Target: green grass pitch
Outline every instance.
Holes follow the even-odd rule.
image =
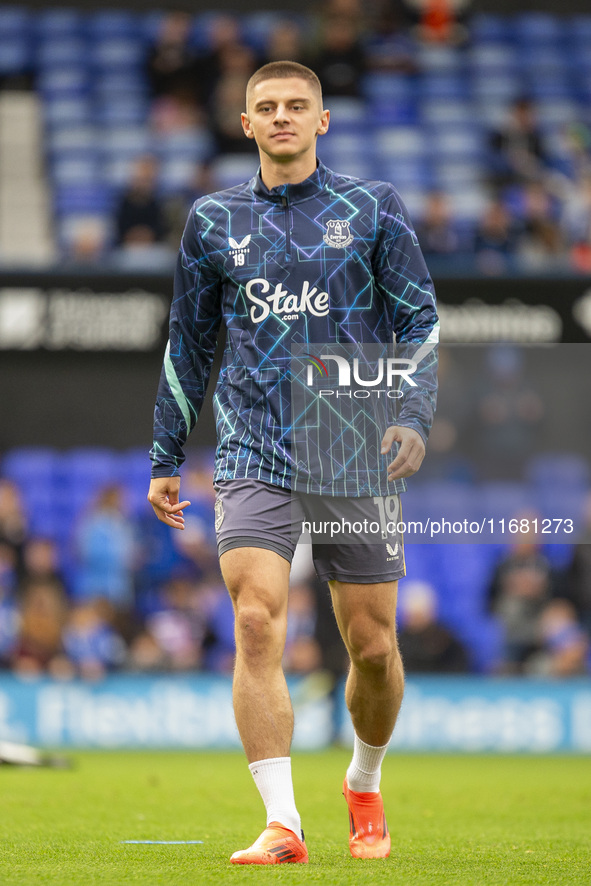
[[[347,813],[340,786],[350,755],[341,749],[294,755],[294,781],[310,855],[310,865],[285,865],[261,868],[229,865],[229,854],[252,843],[264,825],[263,808],[241,753],[135,752],[74,752],[74,768],[70,771],[0,767],[0,883],[4,886],[122,884],[164,884],[168,886],[261,882],[318,883],[341,886],[380,884],[407,886],[473,886],[533,884],[591,884],[591,757],[514,757],[391,755],[385,761],[382,782],[392,839],[392,854],[388,860],[362,861],[350,858],[347,845]],[[203,840],[202,845],[125,845],[124,840]]]

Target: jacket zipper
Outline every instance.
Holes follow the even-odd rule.
[[[290,213],[290,208],[288,198],[285,194],[281,198],[282,205],[284,209],[285,225],[285,258],[286,262],[291,262],[291,236]]]

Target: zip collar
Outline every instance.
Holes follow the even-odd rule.
[[[291,204],[301,202],[317,195],[323,190],[331,173],[321,162],[317,160],[317,168],[311,176],[300,183],[292,184],[283,184],[269,190],[262,181],[259,168],[258,172],[251,181],[251,185],[253,193],[264,200],[276,203]]]

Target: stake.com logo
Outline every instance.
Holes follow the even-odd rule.
[[[353,396],[359,398],[367,398],[373,393],[379,395],[384,392],[389,398],[398,399],[402,397],[402,393],[399,388],[394,388],[397,379],[401,379],[414,388],[418,385],[411,376],[417,369],[417,364],[414,360],[399,358],[381,358],[377,359],[376,374],[374,378],[361,378],[359,370],[359,358],[353,358],[352,365],[348,359],[339,355],[321,354],[319,357],[311,354],[301,355],[308,359],[307,374],[307,384],[310,388],[314,383],[314,369],[324,378],[329,378],[329,373],[325,361],[335,361],[338,371],[338,388],[350,388],[354,382],[364,390],[344,392],[332,389],[318,391],[319,396]],[[386,389],[376,387],[385,383]],[[377,388],[371,391],[367,388]]]

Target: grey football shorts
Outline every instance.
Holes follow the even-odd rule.
[[[216,484],[215,524],[219,555],[237,547],[258,547],[275,551],[290,563],[299,539],[311,541],[314,566],[320,579],[357,583],[374,583],[397,580],[405,575],[404,549],[400,524],[402,520],[399,496],[349,498],[296,493],[262,481],[249,479],[223,480]]]

